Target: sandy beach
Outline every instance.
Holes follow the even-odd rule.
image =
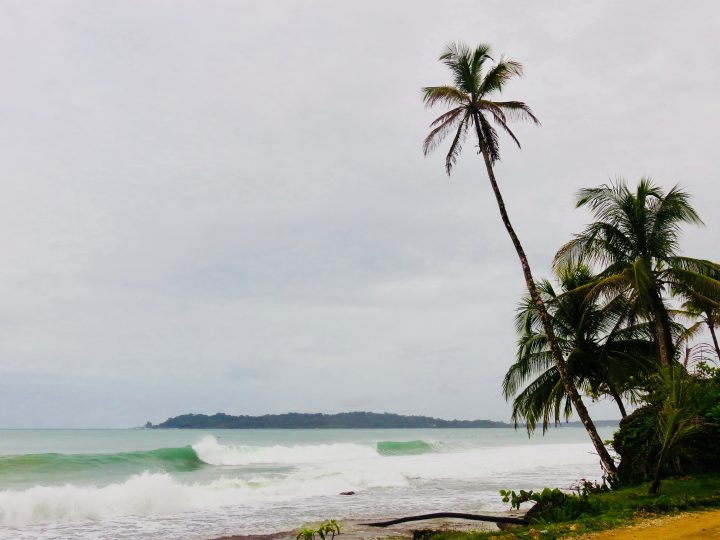
[[[695,540],[720,539],[720,510],[705,512],[686,513],[674,516],[651,519],[630,527],[624,527],[572,538],[580,540]],[[443,519],[397,525],[383,529],[364,526],[358,523],[349,523],[341,538],[348,540],[367,538],[412,538],[413,531],[421,529],[468,531],[497,530],[495,524]],[[294,539],[296,534],[292,531],[267,535],[227,536],[215,540],[275,540]]]
[[[610,530],[580,537],[584,540],[703,540],[720,538],[720,510],[705,512],[687,513],[676,516],[660,518],[646,521],[634,526]]]
[[[374,527],[355,521],[344,521],[342,533],[337,540],[377,539],[388,538],[412,538],[415,531],[420,530],[449,531],[458,531],[467,532],[500,530],[494,523],[445,518],[398,524],[382,528]],[[263,535],[240,535],[220,537],[214,540],[295,540],[298,530]],[[517,515],[508,513],[508,515]]]

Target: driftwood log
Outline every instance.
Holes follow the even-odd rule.
[[[529,521],[525,518],[521,518],[505,516],[498,516],[449,512],[434,513],[403,517],[381,522],[364,523],[361,525],[377,527],[384,527],[407,522],[418,521],[441,518],[449,518],[491,522],[501,524],[528,525]]]

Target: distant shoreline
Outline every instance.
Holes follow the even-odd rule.
[[[211,416],[202,414],[186,414],[170,418],[159,424],[146,423],[144,427],[150,429],[437,429],[460,428],[515,428],[513,424],[500,421],[486,420],[447,420],[424,416],[412,416],[389,413],[375,413],[363,411],[331,414],[315,413],[292,413],[255,416],[242,415],[236,416],[220,413]],[[595,423],[597,427],[618,426],[618,420],[603,420]],[[582,422],[570,422],[557,425],[559,427],[582,427]],[[516,427],[522,430],[522,425]]]

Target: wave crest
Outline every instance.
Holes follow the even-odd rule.
[[[422,440],[415,440],[411,441],[381,441],[377,443],[377,452],[381,455],[412,455],[428,453],[436,451],[436,445]]]
[[[191,447],[203,463],[214,465],[234,466],[264,464],[301,464],[363,459],[377,457],[375,450],[371,447],[358,444],[342,443],[315,445],[306,445],[284,446],[279,445],[264,447],[240,445],[228,445],[220,444],[214,436],[206,436]]]
[[[164,448],[147,451],[139,451],[99,454],[66,454],[52,453],[0,456],[0,483],[12,483],[36,476],[47,480],[96,471],[103,475],[117,473],[128,475],[148,470],[159,472],[182,472],[195,470],[203,465],[195,452],[190,446],[178,448]]]

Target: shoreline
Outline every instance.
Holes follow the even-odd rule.
[[[447,518],[439,518],[422,521],[393,525],[386,527],[375,527],[366,525],[357,521],[350,520],[340,521],[342,528],[341,534],[334,540],[352,540],[368,538],[413,538],[414,531],[423,530],[431,530],[441,532],[455,532],[496,531],[501,530],[493,523],[462,520]],[[265,534],[244,534],[216,537],[208,540],[295,540],[301,527],[292,530]]]
[[[336,540],[351,540],[367,538],[413,538],[414,531],[429,530],[440,532],[489,532],[502,530],[494,522],[452,518],[433,518],[429,519],[396,524],[382,527],[368,525],[365,520],[361,521],[352,519],[338,520],[342,527],[342,532]],[[311,525],[306,523],[291,530],[261,534],[243,534],[215,537],[208,540],[295,540],[302,526]],[[494,512],[491,514],[501,517],[523,517],[525,512],[508,511],[504,512]],[[395,519],[401,516],[388,517],[383,518],[372,518],[376,521],[387,519]]]
[[[561,536],[562,539],[591,540],[703,540],[709,538],[720,538],[720,509],[708,509],[690,512],[685,512],[675,515],[665,515],[626,524],[620,524],[605,530],[577,535],[571,533]],[[491,532],[500,530],[495,523],[442,518],[406,523],[382,528],[365,526],[358,521],[345,520],[342,533],[337,540],[354,540],[370,538],[412,538],[415,531],[432,531],[436,533],[471,532]],[[215,537],[208,540],[295,540],[300,528],[267,534],[243,534]],[[506,515],[515,517],[523,513],[509,512]]]

